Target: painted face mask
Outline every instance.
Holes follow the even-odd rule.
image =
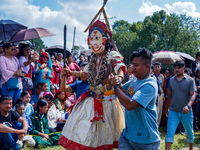
[[[112,35],[112,34],[108,29],[106,24],[105,23],[98,20],[96,22],[91,25],[89,29],[88,44],[92,50],[94,54],[95,53],[102,53],[105,49],[106,40],[109,40]]]
[[[103,37],[101,33],[97,30],[93,30],[89,37],[88,38],[88,43],[90,47],[94,53],[102,53],[105,49],[105,47],[106,37]]]

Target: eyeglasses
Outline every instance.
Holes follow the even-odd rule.
[[[47,58],[49,57],[43,56],[43,58]]]

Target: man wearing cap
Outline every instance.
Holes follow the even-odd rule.
[[[160,62],[155,62],[154,65],[154,76],[156,77],[157,81],[158,89],[157,104],[157,113],[158,117],[157,120],[158,126],[159,126],[161,119],[163,107],[164,96],[163,85],[164,81],[164,77],[160,72],[162,68],[162,66]]]

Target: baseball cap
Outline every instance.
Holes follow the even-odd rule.
[[[50,91],[46,91],[45,93],[44,91],[43,97],[47,95],[49,95],[53,96],[53,95]]]

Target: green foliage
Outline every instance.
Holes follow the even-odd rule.
[[[163,50],[180,51],[189,54],[194,57],[199,50],[200,46],[200,24],[199,19],[195,19],[191,17],[184,15],[178,15],[174,13],[167,15],[165,11],[161,9],[161,11],[156,12],[151,16],[146,16],[143,22],[139,21],[131,24],[124,20],[116,21],[113,26],[113,38],[121,54],[124,56],[126,64],[130,63],[129,57],[132,53],[132,52],[136,50],[140,47],[145,47],[149,49],[153,52]]]
[[[39,38],[40,39],[36,39],[30,40],[33,45],[33,47],[35,51],[39,51],[41,49],[45,49],[48,47],[46,46],[45,46],[43,41]]]

